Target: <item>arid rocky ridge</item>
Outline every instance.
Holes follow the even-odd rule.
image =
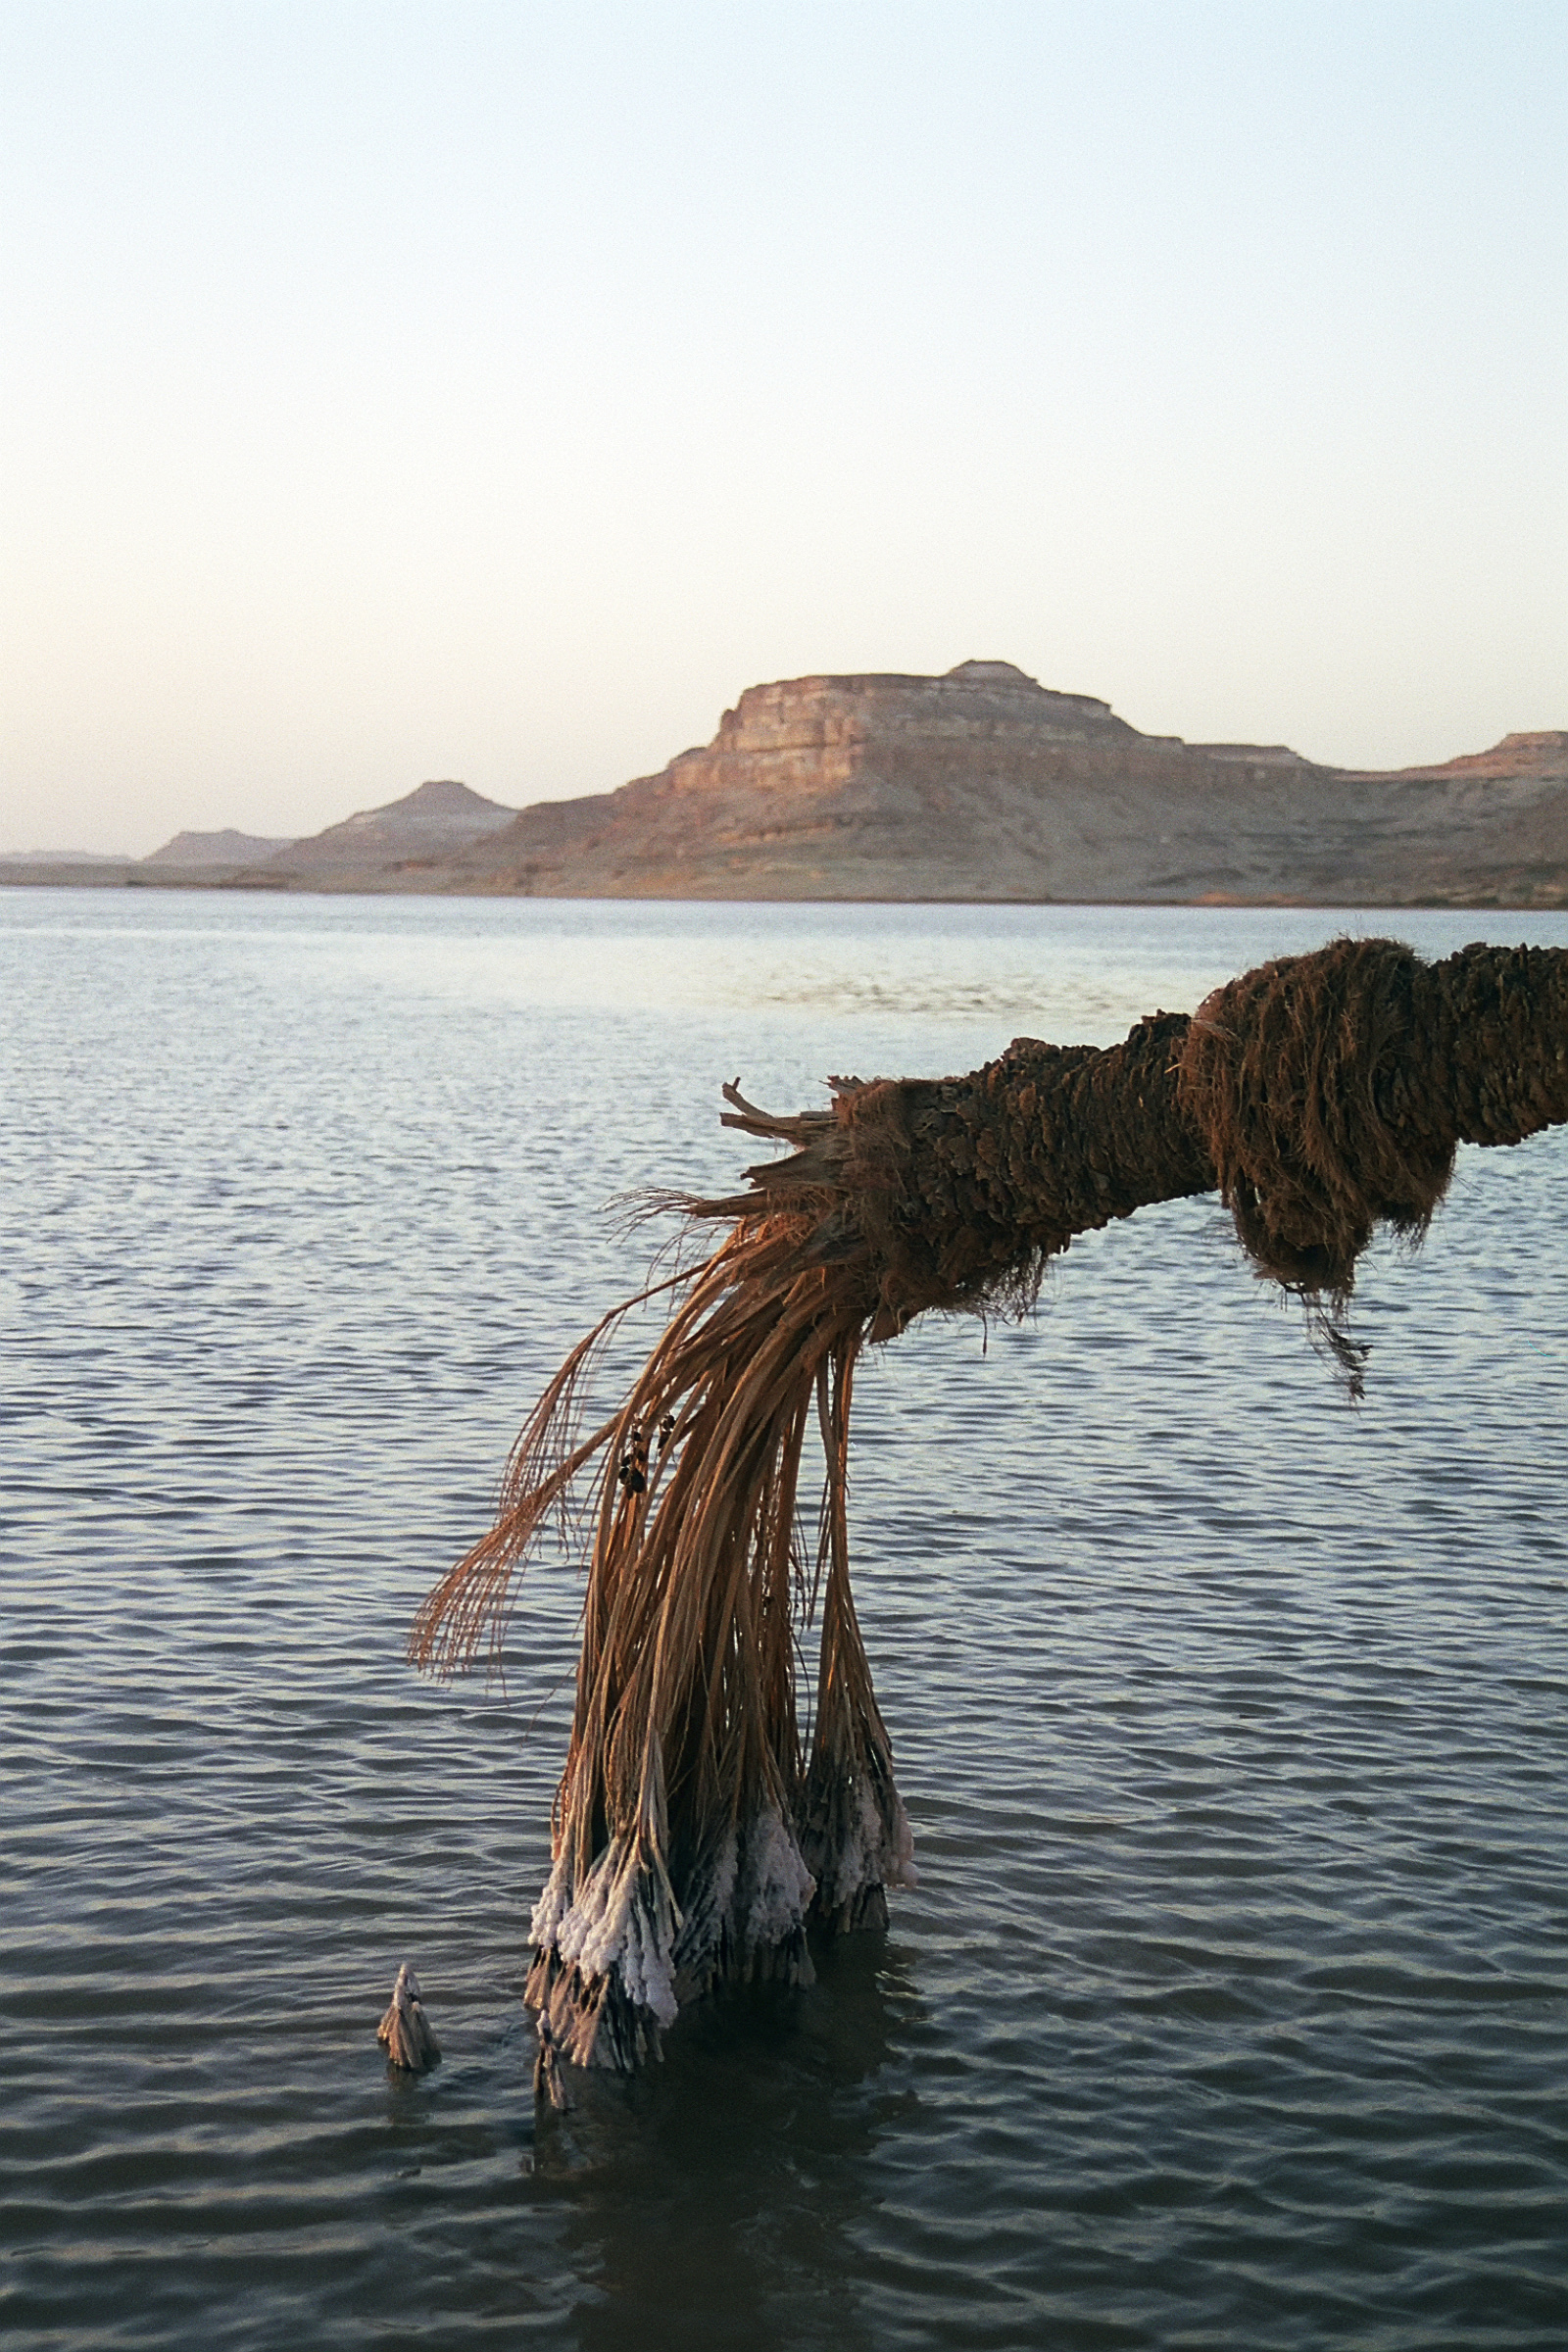
[[[533,807],[446,864],[442,886],[564,895],[775,898],[1362,903],[1456,902],[1568,903],[1568,731],[1507,738],[1492,751],[1435,767],[1382,774],[1316,766],[1286,747],[1193,743],[1140,734],[1095,697],[1050,692],[1006,662],[969,662],[943,677],[817,677],[752,688],[724,717],[712,743],[608,796]]]
[[[305,840],[252,836],[233,829],[180,832],[143,859],[96,858],[33,852],[21,858],[0,858],[0,880],[155,887],[249,887],[278,889],[374,891],[412,887],[403,877],[405,869],[424,875],[434,862],[462,852],[486,832],[506,827],[518,812],[451,780],[432,780],[391,804],[358,813]],[[420,880],[413,888],[434,887]]]
[[[1507,736],[1491,750],[1429,767],[1380,773],[1316,765],[1286,747],[1196,743],[1140,734],[1095,697],[1050,691],[1007,662],[971,661],[941,677],[890,674],[803,678],[751,688],[723,717],[713,741],[611,793],[512,810],[445,781],[257,859],[178,873],[228,887],[591,897],[1568,906],[1568,729]],[[171,880],[170,846],[124,879]]]
[[[268,878],[276,887],[279,878],[309,888],[333,873],[358,874],[447,859],[508,825],[518,812],[473,792],[463,783],[448,779],[425,782],[396,803],[355,814],[318,834],[286,846],[265,861]]]

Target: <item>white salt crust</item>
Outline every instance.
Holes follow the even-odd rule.
[[[674,1944],[680,1919],[635,1838],[617,1837],[600,1857],[572,1897],[566,1856],[559,1856],[531,1916],[530,1938],[540,1951],[554,1950],[588,1982],[617,1971],[625,1993],[667,2028],[678,2014],[674,1988]],[[729,1832],[715,1856],[708,1886],[694,1896],[691,1922],[697,1946],[684,1955],[688,1966],[716,1949],[726,1930],[732,1948],[746,1955],[780,1944],[803,1929],[815,1885],[792,1833],[776,1809],[763,1808],[739,1837]]]
[[[912,1832],[901,1797],[890,1788],[891,1818],[885,1816],[869,1778],[862,1774],[857,1778],[845,1837],[823,1871],[827,1908],[832,1911],[853,1901],[864,1888],[878,1885],[890,1888],[918,1886],[919,1881],[913,1861]]]
[[[776,1809],[766,1808],[754,1818],[745,1839],[745,1860],[736,1906],[737,1942],[748,1955],[757,1948],[777,1945],[804,1927],[806,1912],[817,1886],[806,1865],[797,1841]]]
[[[570,1901],[564,1856],[558,1860],[532,1916],[531,1935],[539,1950],[554,1949],[587,1981],[602,1978],[617,1968],[628,1998],[651,2012],[661,2026],[672,2026],[677,2014],[671,1959],[674,1924],[671,1905],[643,1854],[637,1837],[614,1838]]]
[[[540,1950],[555,1949],[559,1925],[570,1907],[570,1889],[566,1856],[564,1852],[556,1858],[550,1875],[533,1909],[530,1922],[530,1942]]]
[[[674,1946],[681,1922],[658,1864],[650,1865],[639,1838],[619,1835],[600,1856],[573,1896],[566,1854],[558,1857],[531,1916],[530,1938],[539,1951],[554,1950],[590,1982],[617,1970],[626,1995],[667,2028],[676,2020]],[[714,1856],[707,1885],[693,1891],[682,1965],[701,1964],[727,1936],[731,1949],[744,1957],[781,1945],[802,1930],[817,1884],[808,1868],[795,1836],[776,1807],[763,1807],[739,1835],[731,1829]],[[831,1863],[828,1890],[830,1908],[851,1902],[865,1886],[911,1887],[918,1884],[909,1824],[901,1798],[890,1788],[891,1813],[885,1813],[867,1777],[856,1784],[848,1831]]]

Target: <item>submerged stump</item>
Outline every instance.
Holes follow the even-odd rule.
[[[410,1965],[404,1962],[398,1971],[390,2003],[377,2028],[377,2040],[386,2048],[389,2062],[405,2072],[423,2073],[440,2062],[441,2051],[425,2013],[417,1978]]]
[[[1447,1186],[1458,1142],[1509,1144],[1568,1116],[1568,952],[1476,946],[1430,965],[1396,943],[1375,939],[1274,961],[1220,988],[1192,1015],[1157,1012],[1107,1051],[1021,1038],[975,1073],[940,1080],[835,1081],[830,1108],[774,1117],[727,1087],[725,1124],[790,1148],[723,1200],[674,1199],[688,1218],[728,1227],[707,1258],[613,1310],[570,1351],[509,1461],[497,1523],[429,1595],[410,1639],[416,1663],[447,1674],[501,1646],[514,1572],[545,1520],[587,1479],[593,1522],[572,1734],[553,1818],[553,1869],[532,1916],[527,2000],[539,2022],[539,2091],[564,2104],[563,2064],[630,2070],[655,2055],[683,2004],[727,1980],[808,1980],[808,1935],[886,1923],[886,1889],[914,1885],[911,1842],[851,1594],[845,1495],[853,1381],[858,1354],[931,1308],[1020,1314],[1072,1238],[1158,1200],[1218,1190],[1254,1269],[1302,1300],[1312,1333],[1359,1396],[1364,1356],[1344,1326],[1358,1258],[1380,1224],[1418,1241]],[[653,1299],[669,1300],[668,1323],[616,1412],[579,1437],[580,1395],[620,1317]],[[808,1442],[820,1445],[824,1470],[813,1535],[803,1534],[801,1471]],[[816,1651],[808,1708],[797,1684],[808,1636]]]

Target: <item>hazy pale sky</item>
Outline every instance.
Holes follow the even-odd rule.
[[[702,740],[748,683],[814,671],[942,670],[971,656],[1012,660],[1050,685],[1101,695],[1147,731],[1287,742],[1323,760],[1393,765],[1479,749],[1509,729],[1568,725],[1568,16],[1565,0],[1000,3],[625,5],[327,0],[145,5],[12,0],[0,7],[0,210],[4,461],[0,846],[148,850],[182,825],[301,833],[447,774],[511,804],[610,788]]]

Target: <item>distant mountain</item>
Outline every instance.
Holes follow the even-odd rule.
[[[295,841],[244,878],[276,887],[396,887],[395,870],[408,861],[444,860],[510,824],[516,809],[487,800],[455,780],[432,780],[393,803],[355,814],[314,836]]]
[[[206,832],[183,830],[139,861],[143,866],[201,867],[226,867],[252,863],[292,846],[294,837],[259,837],[231,828]]]
[[[133,861],[126,855],[99,853],[62,849],[0,853],[0,864],[24,866],[125,865]]]
[[[0,880],[286,889],[754,900],[908,900],[1568,906],[1568,729],[1510,735],[1487,752],[1389,773],[1323,766],[1279,744],[1198,743],[1139,733],[1097,697],[1050,690],[1005,661],[968,661],[942,676],[890,673],[807,677],[752,687],[724,713],[713,741],[612,792],[512,809],[450,780],[425,782],[402,799],[221,870],[181,845],[254,840],[238,834],[180,836],[138,864],[0,861]]]
[[[559,896],[774,899],[917,899],[1348,904],[1460,903],[1568,904],[1568,732],[1509,737],[1492,752],[1432,767],[1379,774],[1316,765],[1284,745],[1200,744],[1139,734],[1098,698],[1049,690],[1006,662],[971,661],[941,677],[892,674],[811,677],[754,687],[723,717],[714,741],[606,796],[533,806],[428,875],[423,887]]]

